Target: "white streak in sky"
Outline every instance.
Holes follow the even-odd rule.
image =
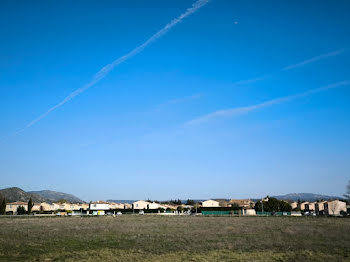
[[[339,55],[343,53],[344,51],[344,49],[339,50],[335,51],[329,53],[320,55],[306,60],[299,63],[290,65],[283,68],[282,71],[285,71],[300,67],[323,59]]]
[[[221,117],[228,117],[235,116],[247,113],[266,107],[287,102],[299,98],[304,97],[331,89],[337,88],[343,86],[349,85],[350,81],[342,81],[322,87],[314,89],[301,93],[274,99],[257,104],[249,106],[233,108],[230,109],[220,110],[214,112],[192,120],[186,123],[184,126],[190,126],[203,123],[216,118]]]
[[[180,98],[169,100],[166,102],[157,106],[154,110],[155,111],[159,111],[164,107],[171,105],[177,104],[192,100],[198,99],[202,97],[204,95],[199,93],[200,94],[196,94],[189,96]]]
[[[60,102],[38,117],[29,123],[22,129],[16,132],[15,134],[21,132],[30,127],[41,120],[47,116],[53,111],[62,106],[80,94],[84,92],[88,89],[93,86],[102,79],[111,71],[117,66],[144,50],[147,46],[154,42],[170,30],[188,16],[194,13],[209,2],[211,0],[198,0],[189,8],[182,14],[178,17],[174,19],[170,22],[167,25],[152,36],[146,41],[142,44],[134,49],[130,52],[123,56],[113,61],[112,63],[105,66],[99,71],[95,75],[92,80],[88,83],[70,94]]]
[[[290,65],[280,69],[280,71],[289,71],[289,70],[304,66],[308,64],[316,62],[320,60],[339,55],[345,52],[344,48],[340,50],[335,51],[325,54],[319,55],[314,57],[295,64]],[[250,79],[242,80],[233,83],[233,86],[241,86],[250,84],[264,80],[274,74],[269,74],[271,75],[265,75],[263,76]]]

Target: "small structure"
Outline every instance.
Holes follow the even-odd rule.
[[[256,212],[254,208],[250,207],[243,207],[242,210],[242,215],[255,216],[256,214]]]

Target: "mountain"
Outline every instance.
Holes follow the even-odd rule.
[[[34,203],[37,202],[45,202],[46,199],[39,195],[34,193],[25,192],[25,191],[17,187],[10,187],[12,188],[7,188],[0,190],[0,195],[5,198],[7,202],[18,202],[16,201],[24,202],[28,202],[31,197]]]
[[[299,200],[304,201],[308,201],[313,202],[319,200],[325,200],[338,199],[342,199],[341,197],[335,196],[331,196],[319,194],[307,193],[290,193],[290,194],[275,196],[271,196],[280,200],[288,200],[297,201]]]
[[[39,191],[29,191],[28,193],[32,194],[36,194],[40,196],[45,199],[46,199],[47,202],[55,202],[63,199],[69,201],[67,202],[76,203],[84,203],[84,201],[75,196],[74,195],[65,193],[48,190],[43,190]]]

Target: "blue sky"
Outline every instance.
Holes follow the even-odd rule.
[[[308,192],[342,195],[350,176],[350,103],[350,38],[349,1],[249,1],[211,0],[189,14],[150,44],[110,70],[94,85],[37,121],[39,117],[78,89],[89,83],[102,68],[132,51],[190,8],[196,1],[131,1],[4,1],[0,10],[0,139],[0,187],[18,186],[26,190],[48,189],[72,193],[86,200],[106,199],[235,198],[256,197],[294,192]]]

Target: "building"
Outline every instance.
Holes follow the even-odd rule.
[[[290,204],[293,210],[294,209],[298,208],[298,202],[294,202],[296,201],[290,203]]]
[[[149,204],[148,207],[150,209],[166,209],[167,207],[158,203],[153,202]]]
[[[348,212],[347,211],[346,203],[342,201],[336,200],[332,200],[334,201],[328,201],[325,203],[324,204],[324,208],[325,214],[332,215],[340,215],[344,212]]]
[[[14,202],[6,204],[6,213],[15,214],[17,213],[17,209],[19,206],[23,206],[26,212],[27,210],[28,212],[28,203],[24,202]]]
[[[306,209],[306,207],[308,207],[309,202],[302,202],[298,205],[300,205],[300,210],[304,211],[308,211]]]
[[[202,207],[220,207],[220,203],[218,201],[212,200],[207,200],[202,202]]]
[[[215,199],[215,201],[219,202],[219,206],[222,207],[229,207],[230,206],[228,201],[225,199]]]
[[[315,213],[318,215],[323,215],[324,213],[324,204],[328,202],[326,201],[318,201],[320,202],[316,202],[315,205]]]
[[[147,209],[149,204],[150,204],[150,202],[142,200],[140,200],[133,203],[133,208],[138,210]]]
[[[110,204],[109,202],[101,201],[97,201],[95,202],[91,202],[89,205],[89,209],[92,213],[94,215],[105,215],[106,211],[109,211],[110,209]]]
[[[254,201],[253,201],[249,199],[232,199],[229,201],[229,205],[231,206],[234,205],[238,205],[240,207],[254,207],[255,204]]]

